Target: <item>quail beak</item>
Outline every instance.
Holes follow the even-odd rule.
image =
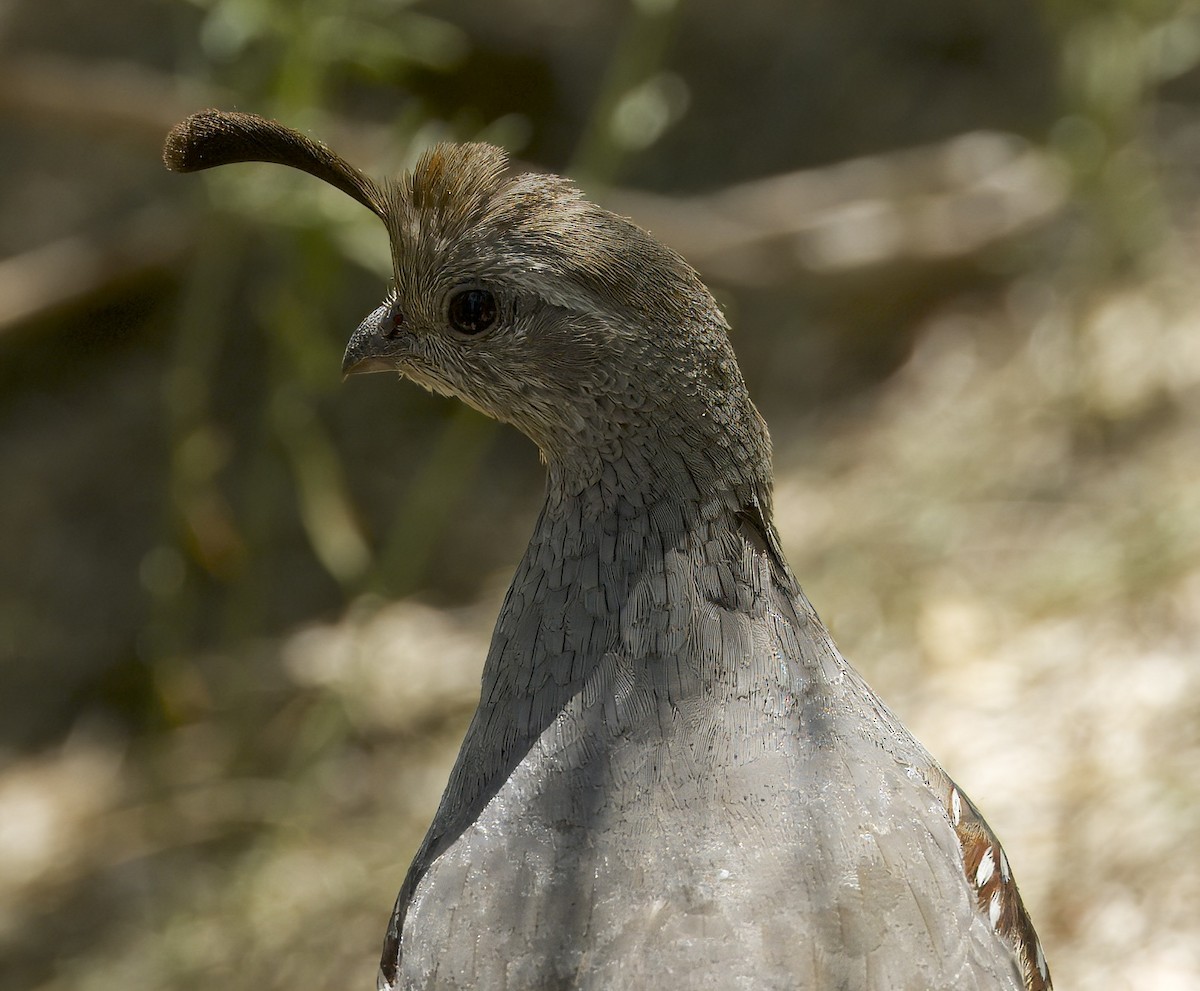
[[[394,333],[396,317],[391,306],[385,303],[367,316],[352,335],[345,350],[342,366],[343,378],[358,374],[399,370],[399,361],[403,345]]]

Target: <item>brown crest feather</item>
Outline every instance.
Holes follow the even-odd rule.
[[[167,136],[162,158],[168,169],[178,172],[191,172],[239,162],[263,162],[289,166],[319,178],[350,196],[386,221],[386,198],[374,181],[323,145],[282,124],[255,115],[211,109],[194,114],[173,127]]]

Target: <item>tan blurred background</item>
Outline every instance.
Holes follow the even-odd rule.
[[[272,115],[322,138],[371,173],[396,172],[436,138],[488,138],[534,165],[573,173],[591,194],[666,238],[699,268],[728,310],[747,377],[776,439],[779,523],[794,568],[845,651],[973,797],[1004,839],[1060,988],[1196,989],[1200,980],[1200,376],[1200,4],[1191,0],[753,0],[571,0],[5,0],[0,9],[0,982],[10,989],[371,988],[385,921],[468,717],[492,618],[538,507],[541,469],[524,438],[386,376],[341,383],[340,352],[355,323],[382,298],[389,264],[383,232],[362,208],[308,178],[257,165],[203,177],[168,175],[157,160],[164,130],[186,113],[212,105]]]

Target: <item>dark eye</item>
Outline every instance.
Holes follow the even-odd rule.
[[[476,335],[486,330],[493,325],[497,316],[497,304],[494,296],[490,291],[483,289],[469,289],[456,293],[449,301],[448,318],[455,330],[467,335]]]

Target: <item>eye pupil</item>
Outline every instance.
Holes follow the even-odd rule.
[[[461,333],[471,335],[483,332],[495,322],[497,315],[496,299],[490,291],[483,289],[469,289],[457,293],[450,299],[448,316],[453,327]]]

